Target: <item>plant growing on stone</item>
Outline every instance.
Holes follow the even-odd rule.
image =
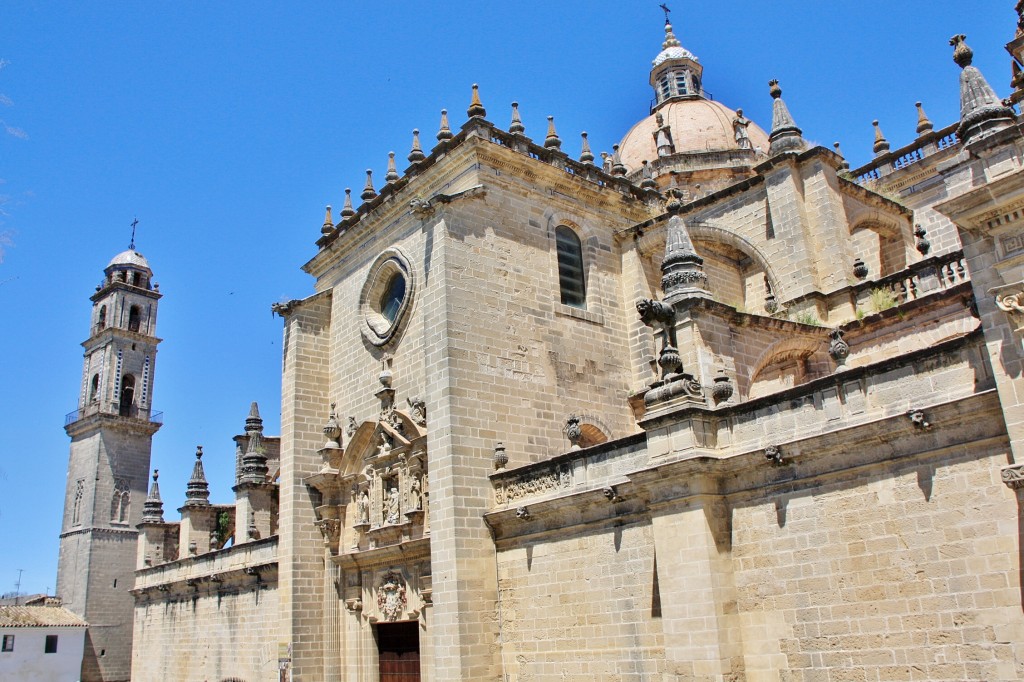
[[[876,288],[871,291],[870,300],[872,306],[876,312],[881,312],[897,305],[898,301],[895,294],[891,289],[885,288]]]
[[[802,311],[796,314],[795,321],[802,324],[814,326],[823,326],[822,322],[817,317],[812,311]]]

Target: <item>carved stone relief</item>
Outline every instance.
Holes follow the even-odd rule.
[[[569,489],[572,483],[572,470],[568,464],[561,464],[540,472],[525,474],[500,483],[496,489],[496,500],[498,504],[508,504],[523,498]]]
[[[402,614],[406,608],[407,602],[405,583],[404,579],[399,571],[392,569],[385,573],[377,589],[377,606],[382,618],[390,622],[396,621]]]
[[[1013,284],[1005,285],[990,289],[989,293],[994,294],[996,304],[999,309],[1006,313],[1011,323],[1011,328],[1018,333],[1024,332],[1024,282],[1018,282]]]
[[[1001,479],[1005,485],[1012,489],[1024,489],[1024,465],[1014,465],[1003,468],[1001,472]]]

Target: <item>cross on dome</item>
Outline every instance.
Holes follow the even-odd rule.
[[[689,59],[694,61],[698,61],[696,56],[688,50],[683,47],[673,32],[673,28],[668,15],[671,10],[663,3],[660,7],[665,11],[665,36],[662,46],[662,50],[653,61],[653,65],[655,68],[666,61],[673,59]]]

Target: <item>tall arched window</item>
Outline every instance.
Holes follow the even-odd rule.
[[[99,398],[98,394],[99,382],[99,374],[97,373],[92,376],[90,387],[89,402],[97,402]]]
[[[116,479],[115,486],[111,502],[111,510],[110,521],[120,523],[127,523],[129,519],[130,507],[130,489],[126,479]]]
[[[584,274],[582,247],[580,240],[573,230],[565,226],[558,226],[555,233],[559,271],[561,302],[566,305],[580,308],[584,308],[586,303],[586,290]]]
[[[104,304],[100,309],[98,319],[98,323],[97,325],[98,329],[105,329],[106,325],[107,308]]]
[[[129,314],[128,329],[131,331],[138,332],[140,325],[140,311],[138,306],[133,305],[130,309]]]
[[[76,489],[74,499],[72,515],[72,524],[77,525],[81,523],[81,510],[82,500],[84,496],[84,479],[79,479],[76,483]]]
[[[119,406],[119,416],[131,416],[131,411],[134,401],[135,376],[127,374],[122,377],[122,385]]]

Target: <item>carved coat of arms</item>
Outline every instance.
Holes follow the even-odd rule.
[[[406,592],[401,575],[396,571],[390,570],[383,578],[377,592],[377,602],[378,608],[385,620],[393,622],[397,620],[404,610],[407,602]]]

